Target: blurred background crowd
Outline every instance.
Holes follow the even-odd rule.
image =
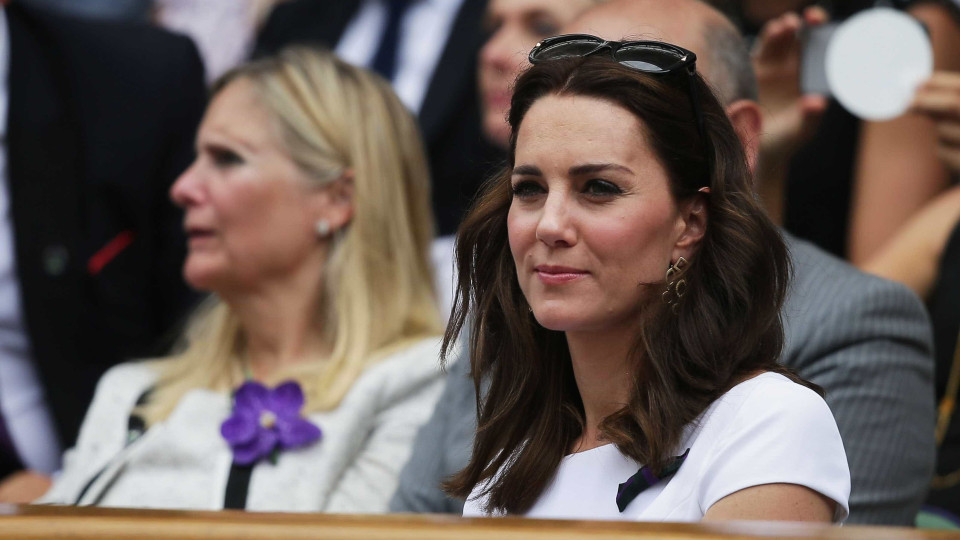
[[[180,276],[186,247],[181,211],[168,199],[169,188],[194,159],[194,144],[211,83],[237,65],[296,44],[322,45],[350,64],[369,68],[390,82],[404,106],[416,116],[428,161],[435,239],[432,254],[441,314],[450,312],[452,282],[451,246],[459,222],[482,183],[502,165],[510,134],[506,120],[514,79],[527,66],[526,53],[542,38],[557,34],[600,0],[7,0],[4,4],[7,31],[0,45],[0,75],[0,178],[9,186],[0,193],[0,396],[0,472],[8,478],[0,487],[0,500],[29,501],[46,490],[42,477],[59,471],[61,451],[73,444],[100,375],[118,362],[164,353],[200,296]],[[960,376],[960,2],[953,0],[903,0],[891,3],[860,0],[713,0],[747,38],[751,64],[739,67],[756,80],[756,94],[743,96],[758,103],[764,125],[751,148],[757,194],[773,221],[790,234],[866,272],[902,283],[924,301],[932,325],[937,428],[938,462],[927,502],[960,514],[960,421],[951,422]],[[812,27],[844,19],[879,4],[904,11],[924,23],[934,52],[934,75],[917,90],[909,112],[884,122],[861,121],[828,96],[802,92],[801,72],[805,32]],[[710,81],[725,103],[734,103],[745,89],[736,71],[723,81]],[[699,56],[710,65],[726,62],[720,47]],[[656,40],[640,26],[622,37]],[[579,30],[593,30],[585,20]]]

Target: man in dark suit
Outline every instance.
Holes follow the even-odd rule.
[[[498,163],[499,154],[482,138],[477,96],[476,58],[483,39],[479,22],[483,18],[486,0],[339,0],[335,1],[294,0],[277,5],[259,36],[256,49],[259,54],[274,52],[286,45],[298,43],[314,43],[336,50],[346,34],[359,35],[354,31],[371,21],[369,36],[378,41],[373,47],[382,52],[382,41],[391,37],[400,43],[392,52],[403,54],[405,33],[418,34],[425,30],[408,23],[411,11],[432,2],[442,10],[444,4],[455,4],[456,11],[449,19],[449,28],[445,42],[419,44],[418,50],[442,49],[426,84],[418,116],[429,157],[432,177],[433,207],[439,235],[452,234],[472,197],[485,177]],[[398,4],[407,11],[408,19],[396,14],[398,27],[391,31],[389,21],[377,26],[376,21],[392,18]],[[378,68],[377,55],[371,54],[369,67]],[[374,11],[382,9],[379,20]],[[429,39],[428,33],[422,33],[423,39]],[[402,68],[402,59],[395,62]],[[397,79],[392,79],[398,91]]]
[[[0,403],[3,409],[7,456],[0,477],[21,467],[38,468],[38,456],[72,444],[101,373],[120,361],[156,353],[159,342],[196,299],[180,276],[185,247],[181,215],[168,199],[167,189],[193,158],[193,138],[205,105],[202,64],[191,41],[145,25],[130,25],[64,18],[12,2],[0,9],[10,50],[0,49],[0,102],[8,112],[0,140],[2,189],[9,211],[0,215],[0,331]],[[47,435],[37,438],[8,398],[19,391],[23,376],[37,387],[27,413],[48,417]],[[11,489],[0,489],[0,499],[11,497]],[[44,461],[46,470],[57,464],[55,458]],[[16,383],[4,376],[16,371]]]

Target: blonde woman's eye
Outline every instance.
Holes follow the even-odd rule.
[[[232,151],[224,149],[212,149],[210,152],[213,162],[220,167],[225,167],[243,164],[244,160],[239,155]]]
[[[549,37],[557,34],[560,29],[560,25],[551,17],[541,14],[530,19],[528,24],[532,33],[540,37]]]

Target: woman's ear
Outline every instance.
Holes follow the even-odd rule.
[[[314,212],[316,220],[322,220],[326,222],[331,232],[341,230],[349,224],[354,214],[354,172],[348,168],[340,177],[322,186],[314,195],[316,203]]]
[[[672,260],[676,260],[681,256],[689,260],[695,253],[706,232],[708,222],[707,201],[709,190],[699,192],[679,205],[680,216],[679,223],[681,229],[673,250]]]
[[[763,128],[763,116],[758,104],[751,100],[742,99],[734,102],[727,106],[725,111],[733,126],[745,150],[750,171],[755,172],[758,159],[760,141]]]

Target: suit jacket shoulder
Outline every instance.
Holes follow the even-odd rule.
[[[860,341],[871,336],[885,339],[892,339],[913,345],[922,356],[932,353],[932,343],[928,317],[920,299],[903,285],[864,273],[808,242],[787,236],[793,269],[792,281],[783,312],[787,333],[787,343],[783,362],[796,369],[803,369],[809,360],[815,359],[820,348],[836,346],[845,342]]]
[[[795,272],[783,313],[787,340],[781,361],[804,378],[824,387],[826,400],[837,420],[849,461],[852,481],[849,523],[911,526],[928,488],[935,456],[932,339],[928,317],[918,297],[901,285],[863,273],[806,242],[786,236]]]
[[[318,1],[314,0],[293,0],[279,4],[273,8],[257,39],[255,50],[255,56],[275,53],[285,46],[294,43],[308,43],[319,44],[331,49],[335,47],[347,25],[359,7],[359,0]]]

